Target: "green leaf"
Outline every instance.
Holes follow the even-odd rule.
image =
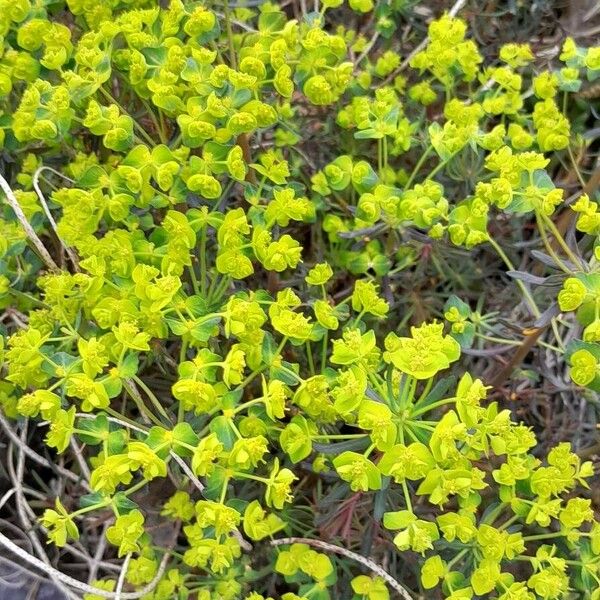
[[[109,433],[107,440],[107,449],[109,455],[121,454],[124,450],[127,442],[127,433],[124,429],[120,429]]]
[[[268,365],[271,364],[276,356],[277,346],[278,346],[273,337],[271,333],[266,332],[262,343],[262,359],[264,363]]]
[[[446,395],[448,391],[456,386],[457,379],[455,375],[451,375],[446,377],[441,378],[433,387],[425,399],[424,404],[425,405],[435,402],[442,399]]]
[[[473,344],[475,336],[476,330],[475,325],[469,322],[464,325],[464,329],[461,333],[451,332],[450,335],[460,344],[461,348],[471,348]]]
[[[113,501],[114,505],[120,515],[127,514],[133,510],[138,508],[138,505],[122,492],[117,492],[113,497]]]
[[[121,394],[123,387],[122,380],[116,377],[110,376],[102,380],[102,384],[105,389],[107,394],[109,398],[115,398]]]
[[[365,450],[368,446],[370,442],[369,437],[365,436],[364,438],[360,438],[348,440],[342,442],[330,443],[313,442],[313,446],[316,451],[324,454],[333,455],[338,455],[343,452],[348,451],[358,451]]]
[[[258,29],[262,32],[273,32],[283,29],[286,22],[286,15],[281,11],[265,11],[260,14],[258,21]]]
[[[119,376],[124,379],[130,378],[137,374],[139,367],[139,359],[138,354],[129,352],[126,356],[119,368]]]
[[[533,172],[532,178],[534,185],[539,188],[545,190],[551,190],[555,188],[554,183],[552,179],[546,171],[542,169],[538,169]]]
[[[83,188],[97,188],[106,186],[109,179],[105,170],[101,167],[97,165],[93,165],[85,170],[81,176],[77,181],[77,185]]]
[[[198,437],[194,432],[191,426],[187,423],[183,422],[176,425],[172,431],[173,441],[173,449],[179,456],[191,456],[192,451],[181,444],[185,444],[189,446],[195,446],[198,442]]]
[[[232,409],[236,407],[239,403],[243,395],[244,389],[235,389],[227,392],[221,398],[221,405],[223,409]]]
[[[282,381],[289,386],[297,386],[299,382],[298,378],[291,374],[289,371],[290,367],[294,372],[298,372],[298,366],[283,362],[285,363],[280,367],[272,367],[269,371],[271,379],[277,379]]]
[[[227,420],[222,414],[212,419],[209,426],[210,431],[216,434],[217,438],[223,445],[224,449],[228,451],[232,448],[236,438],[233,431],[229,425]]]
[[[167,48],[163,46],[152,48],[143,48],[141,51],[145,59],[147,64],[150,68],[154,68],[162,66],[165,62],[167,58]]]
[[[218,500],[225,481],[226,475],[225,469],[221,466],[217,465],[211,474],[206,479],[206,485],[203,494],[207,499],[216,501]]]
[[[82,442],[89,445],[96,445],[101,444],[103,439],[108,438],[109,432],[109,422],[107,416],[103,413],[96,415],[94,419],[79,419],[77,425],[78,429],[88,432],[91,435],[78,434]]]
[[[354,133],[354,137],[357,139],[380,139],[384,137],[382,133],[377,131],[371,127],[366,129],[360,130]]]
[[[383,524],[386,529],[395,530],[405,529],[413,522],[417,520],[417,518],[410,510],[403,510],[401,511],[385,513]]]
[[[156,451],[158,456],[165,459],[169,453],[171,446],[170,440],[171,440],[170,432],[159,426],[153,426],[149,431],[147,436],[145,442],[149,447]]]
[[[79,500],[79,504],[80,508],[87,508],[101,504],[104,500],[104,496],[98,492],[82,495]]]
[[[313,424],[308,421],[301,415],[295,415],[282,432],[279,439],[282,448],[289,456],[293,463],[297,463],[309,456],[312,451],[312,442],[311,435],[315,435],[316,429]]]

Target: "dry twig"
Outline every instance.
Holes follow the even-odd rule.
[[[361,564],[386,581],[387,584],[397,592],[405,600],[412,600],[412,597],[408,591],[381,567],[371,560],[348,549],[315,539],[294,537],[271,540],[271,546],[289,545],[296,543],[306,544],[326,551],[335,553],[343,556]]]

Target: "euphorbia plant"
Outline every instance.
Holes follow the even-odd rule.
[[[539,342],[570,363],[573,382],[598,390],[597,203],[578,190],[576,228],[594,242],[579,248],[568,242],[553,218],[564,203],[564,191],[554,184],[551,165],[573,158],[569,95],[600,73],[599,48],[581,48],[567,38],[555,69],[535,72],[531,47],[520,43],[502,46],[497,60],[484,61],[463,20],[445,15],[429,24],[428,44],[404,66],[392,43],[395,24],[402,16],[394,3],[327,0],[298,21],[276,3],[232,9],[226,3],[35,1],[19,0],[3,7],[0,80],[2,144],[13,166],[5,170],[0,285],[7,314],[1,404],[11,420],[39,419],[47,429],[45,445],[67,460],[71,487],[38,512],[47,539],[60,547],[90,538],[94,517],[108,523],[103,534],[121,567],[120,575],[109,569],[91,586],[69,584],[94,597],[120,597],[125,586],[147,598],[310,598],[353,597],[384,600],[389,589],[436,590],[438,597],[519,599],[600,598],[600,529],[587,488],[594,469],[565,440],[543,454],[533,431],[499,402],[486,400],[489,384],[465,369],[460,354],[483,342],[499,342],[495,318],[460,298],[466,290],[442,285],[436,318],[410,324],[405,290],[390,282],[395,274],[419,270],[417,249],[458,247],[465,252],[489,245],[516,278],[526,313],[555,336]],[[377,566],[383,552],[376,548],[364,563],[374,572],[362,575],[351,552],[328,556],[311,509],[328,496],[341,503],[368,502],[376,538],[415,568],[405,581]],[[516,232],[528,225],[539,231],[542,263],[560,287],[557,310],[543,311],[556,299],[529,286],[546,280],[518,272],[493,223],[507,215]],[[375,8],[373,43],[337,21],[344,11],[366,13]],[[301,143],[317,115],[337,141],[318,154]],[[558,312],[577,311],[584,339],[564,344]],[[157,527],[170,532],[170,542],[158,541]],[[460,161],[477,165],[464,178]]]

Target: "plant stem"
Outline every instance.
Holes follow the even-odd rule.
[[[418,405],[426,399],[433,386],[433,378],[429,378],[431,379],[428,379],[422,392],[420,396],[415,403],[415,407],[416,406]]]
[[[406,480],[402,481],[402,488],[407,508],[412,514],[413,510],[412,503],[410,498],[410,494]]]
[[[447,404],[453,403],[457,400],[454,398],[448,398],[426,405],[415,411],[411,412],[411,418],[413,418],[430,411],[438,407],[443,406]]]
[[[396,591],[397,591],[403,600],[412,600],[411,596],[405,588],[392,577],[381,567],[371,560],[344,548],[315,539],[290,537],[281,539],[272,540],[270,544],[274,546],[285,545],[290,545],[296,543],[302,543],[313,546],[320,549],[342,555],[363,565],[382,578]]]
[[[492,342],[504,345],[509,345],[520,346],[521,342],[517,340],[505,339],[487,335],[477,332],[476,331],[475,336],[481,339]]]
[[[237,65],[235,49],[234,45],[233,34],[231,24],[229,3],[228,0],[224,0],[224,12],[227,35],[228,43],[229,44],[230,64],[231,68],[237,69]]]
[[[539,318],[541,314],[531,294],[523,282],[517,279],[516,282],[522,293],[526,299],[535,317]],[[490,236],[488,234],[488,241],[509,269],[509,270],[514,271],[515,267],[498,243]]]
[[[446,159],[442,161],[429,173],[425,179],[426,181],[431,179],[451,160],[455,157],[457,153],[453,153]]]
[[[200,287],[203,298],[206,298],[207,288],[207,276],[206,253],[207,233],[206,228],[208,226],[204,225],[201,230],[200,243],[200,273],[201,285]]]
[[[542,219],[547,225],[555,239],[562,248],[569,259],[576,267],[580,265],[580,260],[573,252],[569,247],[560,233],[552,220],[549,216],[542,213],[541,215]]]
[[[311,376],[315,376],[315,368],[312,351],[310,341],[306,340],[305,344],[307,351],[307,359]]]
[[[551,539],[559,537],[564,537],[564,533],[558,532],[556,533],[540,534],[536,535],[528,536],[523,537],[523,541],[536,541],[540,540]]]
[[[461,550],[453,559],[448,562],[446,569],[449,573],[451,571],[451,567],[455,564],[468,552],[468,548],[464,548],[466,549]]]
[[[321,355],[321,371],[324,371],[326,367],[327,359],[328,337],[328,331],[326,331],[323,337]]]
[[[433,146],[430,145],[421,156],[408,179],[404,187],[406,189],[408,189],[421,168],[429,156],[432,150],[433,150]]]
[[[164,425],[145,405],[142,398],[137,391],[131,384],[131,382],[128,383],[127,380],[124,380],[124,388],[133,400],[141,415],[143,415],[149,419],[153,424],[161,427]],[[123,419],[131,424],[135,424],[135,423],[109,407],[108,406],[105,410],[117,418]]]
[[[221,494],[219,502],[223,505],[226,497],[228,484],[230,479],[226,477],[224,480],[221,492]]]
[[[132,118],[133,124],[134,126],[150,146],[153,147],[157,144],[155,142],[139,123],[129,115],[128,111],[121,105],[117,101],[107,90],[100,86],[99,90],[109,102],[111,102],[116,105],[123,114]],[[152,112],[148,109],[148,113],[153,116]]]
[[[567,266],[560,257],[555,251],[550,242],[547,235],[544,224],[540,215],[536,212],[536,220],[537,226],[545,248],[547,252],[554,261],[557,267],[561,269],[565,273],[568,275],[573,275],[572,271]]]
[[[146,485],[147,485],[148,481],[146,479],[142,479],[141,481],[134,485],[130,488],[124,491],[124,495],[130,495],[137,491]]]
[[[133,375],[132,379],[143,389],[154,406],[163,417],[169,421],[170,417],[159,400],[150,389],[137,375]]]
[[[316,440],[325,439],[323,440],[350,439],[358,439],[368,437],[368,434],[339,434],[327,435],[327,434],[311,436],[311,439]]]

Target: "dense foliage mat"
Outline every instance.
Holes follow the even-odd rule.
[[[600,598],[600,524],[595,513],[592,461],[600,380],[600,217],[594,159],[598,103],[592,82],[600,76],[600,47],[582,47],[569,37],[540,59],[527,43],[479,49],[456,10],[437,16],[402,55],[397,49],[415,6],[401,1],[329,0],[281,4],[126,0],[0,0],[0,130],[3,202],[0,226],[0,294],[3,349],[0,399],[5,449],[0,543],[22,563],[51,577],[69,597],[134,599],[294,599],[495,598],[506,600]],[[532,408],[542,395],[550,416],[577,405],[578,426],[549,436]]]

